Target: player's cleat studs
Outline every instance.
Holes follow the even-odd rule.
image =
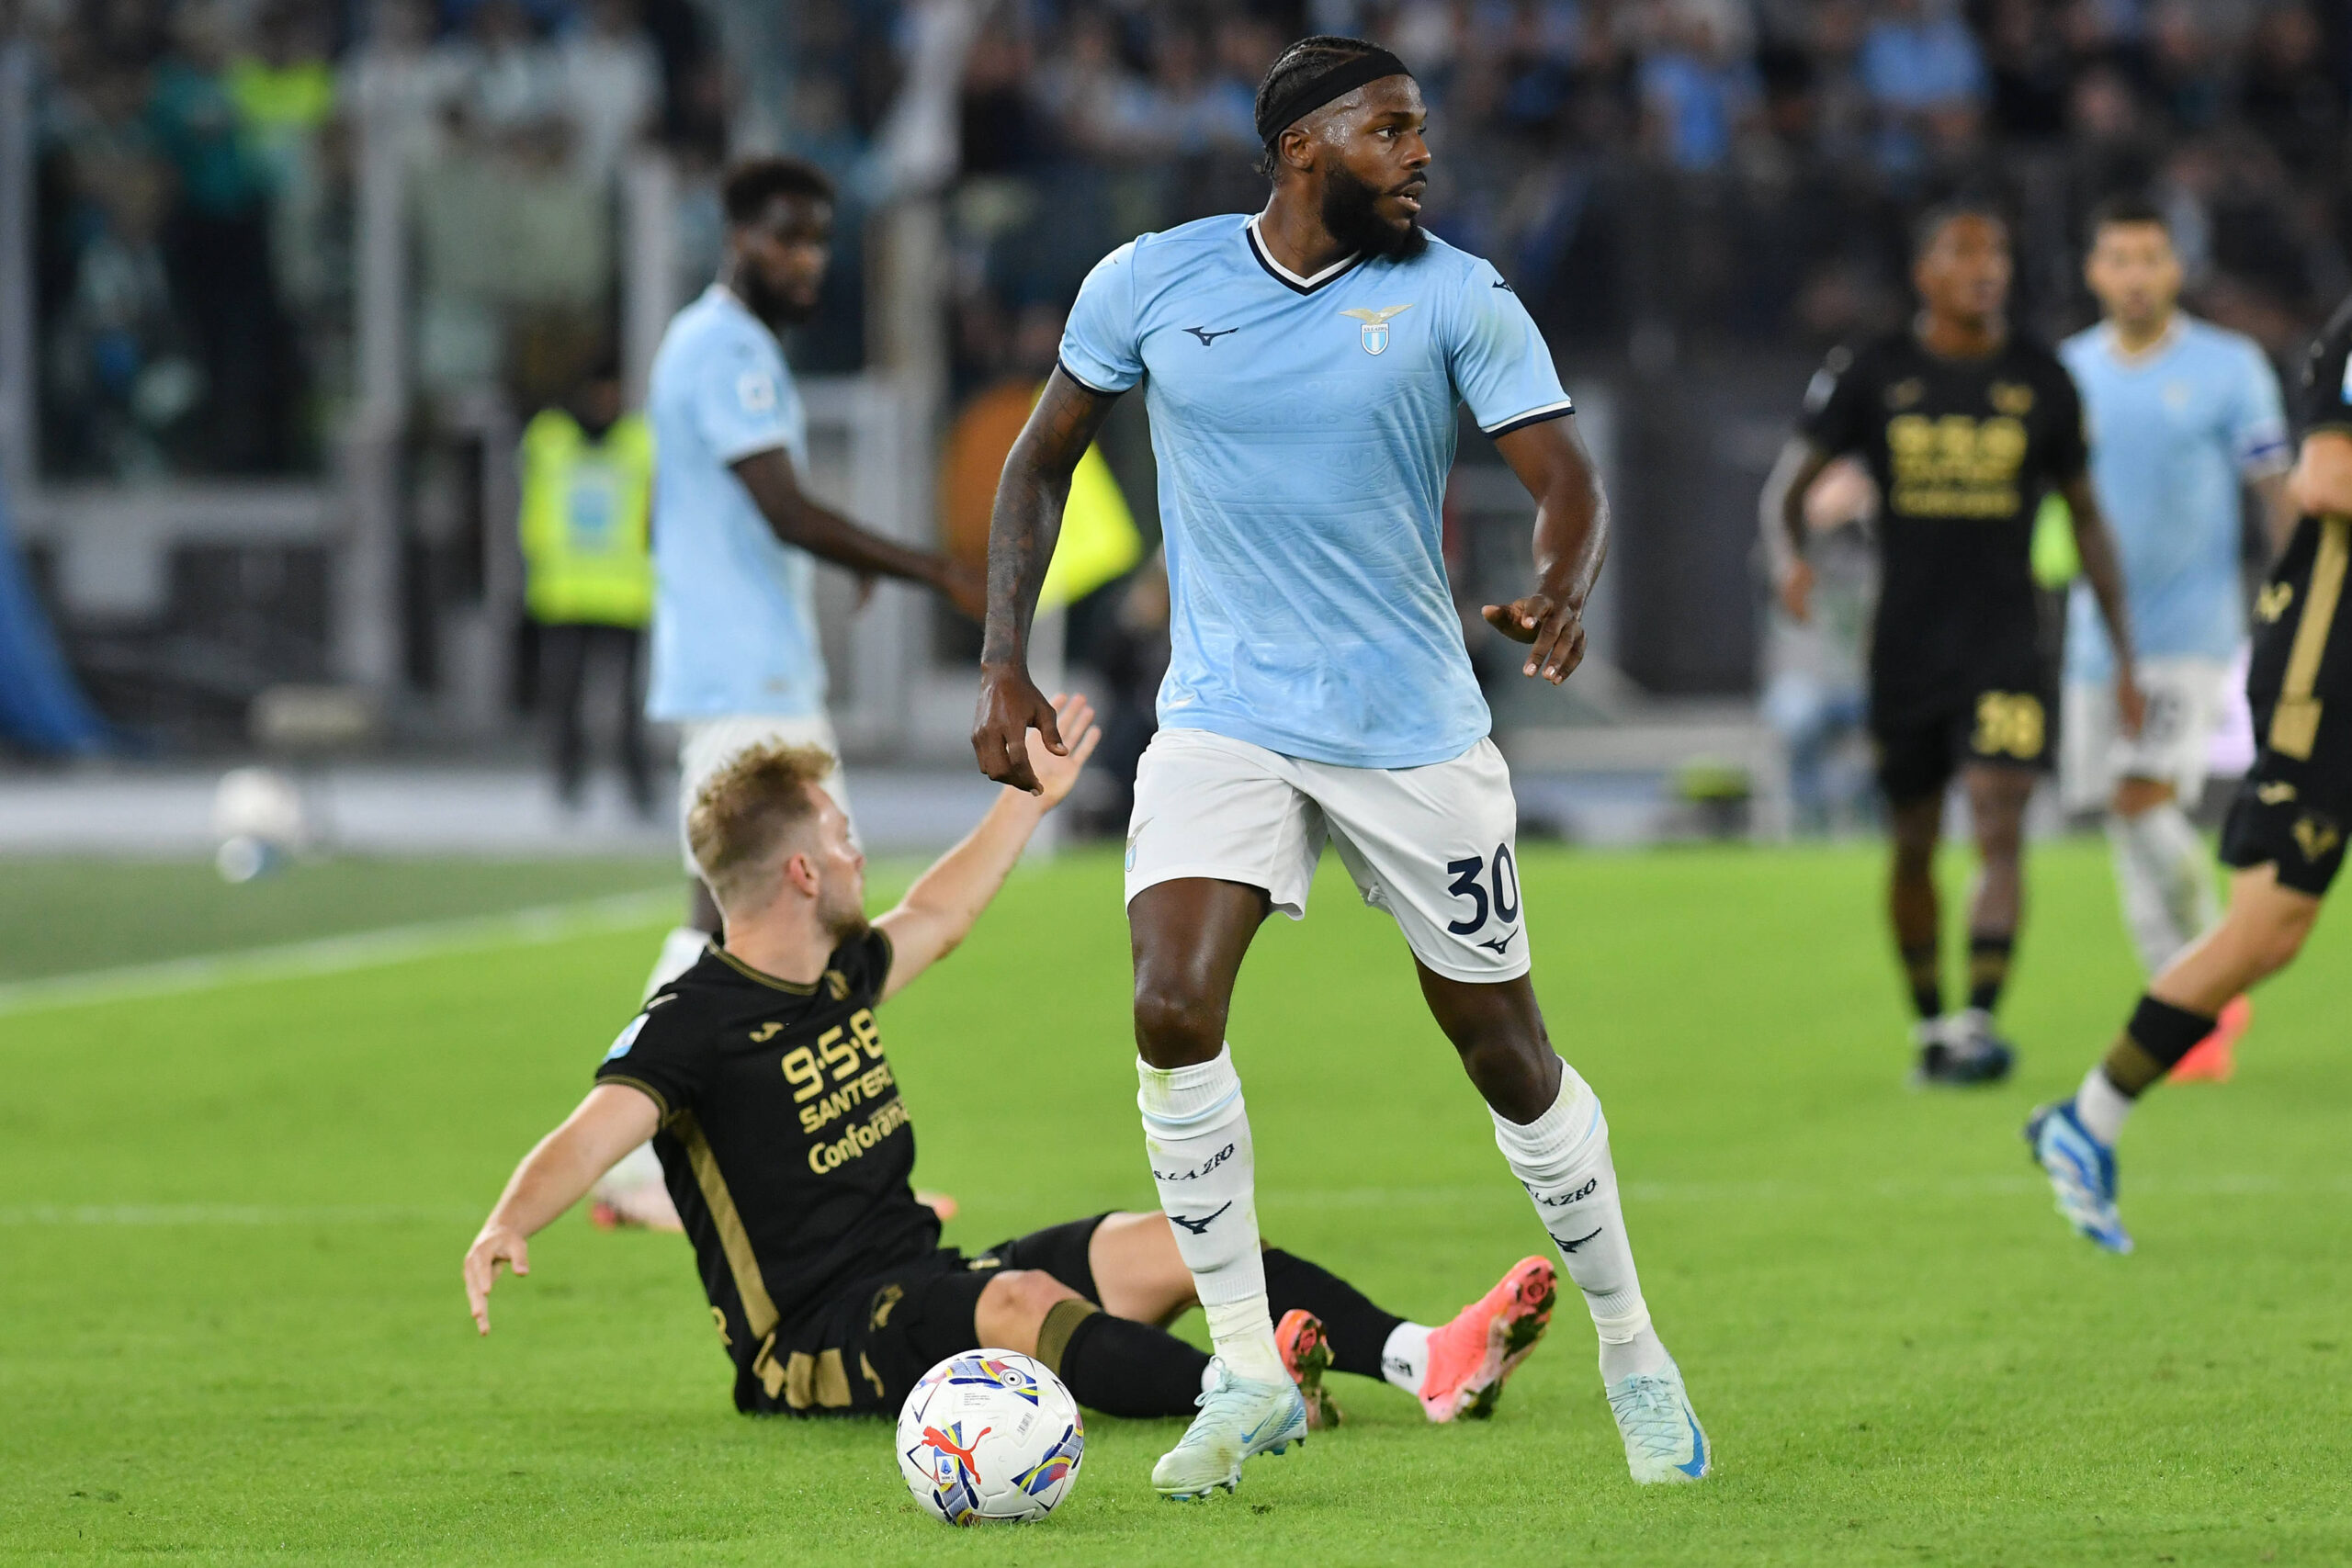
[[[1441,1424],[1459,1419],[1484,1419],[1491,1416],[1506,1381],[1532,1352],[1545,1331],[1557,1295],[1556,1270],[1548,1258],[1534,1256],[1520,1261],[1484,1296],[1430,1335],[1428,1369],[1419,1394],[1428,1418]]]
[[[1285,1314],[1275,1328],[1275,1345],[1306,1406],[1308,1428],[1312,1431],[1329,1430],[1341,1424],[1342,1413],[1324,1384],[1323,1377],[1332,1365],[1332,1351],[1321,1320],[1303,1308],[1295,1308]]]

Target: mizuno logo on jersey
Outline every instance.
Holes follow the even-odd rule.
[[[1389,321],[1414,307],[1411,303],[1377,310],[1353,309],[1344,310],[1339,313],[1362,321],[1362,344],[1366,354],[1376,355],[1383,354],[1388,346],[1390,335]]]
[[[1212,345],[1216,338],[1236,333],[1239,329],[1208,329],[1199,326],[1181,329],[1197,338],[1204,348]]]

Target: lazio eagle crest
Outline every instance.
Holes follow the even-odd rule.
[[[1390,339],[1389,320],[1414,307],[1409,303],[1379,310],[1351,309],[1340,311],[1342,315],[1359,320],[1362,323],[1362,344],[1366,354],[1376,355],[1385,353]]]

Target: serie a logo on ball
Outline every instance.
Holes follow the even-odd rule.
[[[911,1495],[933,1517],[959,1526],[1042,1519],[1066,1498],[1076,1479],[1085,1449],[1082,1417],[1072,1395],[1051,1371],[1030,1357],[1001,1349],[983,1349],[949,1358],[931,1370],[909,1394],[899,1418],[897,1442],[899,1469]]]

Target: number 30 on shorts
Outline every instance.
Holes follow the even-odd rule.
[[[1976,708],[1976,727],[1971,748],[1981,756],[2007,755],[2029,761],[2041,755],[2046,739],[2046,719],[2042,703],[2034,694],[1990,692],[1979,696]]]
[[[1467,918],[1450,920],[1447,930],[1453,934],[1468,936],[1485,928],[1491,915],[1498,924],[1510,924],[1520,915],[1520,889],[1514,857],[1508,844],[1498,846],[1490,861],[1474,856],[1448,862],[1446,868],[1452,878],[1447,891],[1454,897],[1470,899],[1472,907]]]

